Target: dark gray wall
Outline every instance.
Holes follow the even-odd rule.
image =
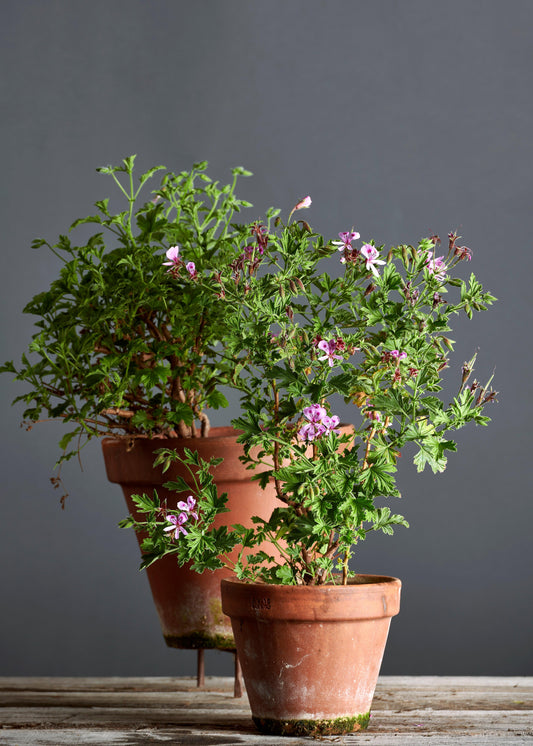
[[[1,141],[2,359],[19,359],[32,332],[32,318],[21,315],[22,306],[56,276],[55,257],[29,249],[34,236],[57,237],[77,217],[88,214],[95,200],[109,195],[109,183],[94,168],[138,152],[140,167],[163,163],[175,171],[207,158],[216,177],[225,179],[233,165],[244,165],[256,174],[242,186],[259,215],[271,203],[288,208],[308,192],[314,203],[306,218],[327,236],[354,225],[364,237],[384,243],[413,242],[427,234],[458,229],[475,256],[470,267],[500,300],[493,309],[458,328],[450,388],[457,379],[457,368],[479,347],[477,376],[484,379],[495,367],[500,403],[492,409],[493,425],[459,433],[460,449],[442,476],[417,475],[406,453],[401,470],[402,510],[412,525],[391,537],[371,538],[360,550],[357,569],[401,576],[404,586],[402,613],[394,621],[382,672],[393,674],[532,674],[531,629],[531,461],[528,432],[532,419],[531,289],[532,101],[531,93],[533,4],[529,1],[358,0],[195,0],[90,0],[21,0],[0,6]],[[2,455],[0,675],[181,675],[193,672],[194,654],[165,648],[144,576],[137,572],[138,555],[134,536],[115,527],[126,511],[118,487],[107,484],[97,441],[83,451],[83,471],[72,461],[63,474],[71,495],[64,512],[49,484],[60,426],[43,423],[27,433],[19,427],[21,409],[8,406],[22,388],[5,375],[0,378]],[[212,653],[207,660],[208,673],[231,672],[228,654]]]

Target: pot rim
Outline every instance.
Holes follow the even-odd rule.
[[[288,620],[307,622],[336,621],[362,619],[374,619],[393,616],[399,613],[401,588],[402,584],[398,578],[382,575],[360,574],[346,585],[336,585],[330,584],[307,586],[283,585],[244,581],[236,578],[222,579],[221,584],[222,610],[232,618],[254,618],[267,621]]]

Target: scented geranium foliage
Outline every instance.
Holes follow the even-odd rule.
[[[59,274],[51,286],[28,303],[24,311],[37,317],[36,332],[20,365],[8,363],[1,370],[15,373],[17,379],[29,385],[29,391],[16,398],[26,403],[25,418],[30,424],[45,418],[60,418],[70,427],[60,444],[65,459],[79,450],[79,437],[108,434],[120,436],[152,435],[183,436],[206,435],[209,429],[208,410],[228,405],[220,387],[234,377],[234,362],[223,353],[228,333],[228,305],[216,295],[219,273],[227,272],[242,253],[243,229],[231,222],[235,213],[251,205],[234,194],[238,177],[251,175],[242,168],[234,168],[232,182],[222,186],[205,174],[206,162],[196,163],[191,170],[175,174],[157,166],[137,177],[132,155],[119,166],[97,169],[111,180],[118,212],[112,211],[109,198],[96,202],[97,214],[74,221],[70,235],[61,235],[54,245],[43,239],[34,240],[33,249],[48,248],[59,262]],[[97,227],[92,236],[87,225]]]
[[[197,561],[197,566],[216,566],[215,553],[229,539],[249,550],[266,538],[279,547],[284,560],[280,563],[260,550],[230,562],[228,554],[217,561],[232,565],[239,576],[283,583],[318,584],[329,581],[336,570],[347,583],[348,562],[357,544],[373,530],[391,534],[395,526],[408,524],[386,504],[388,499],[401,497],[396,482],[397,465],[405,445],[414,444],[414,463],[420,472],[428,465],[435,473],[445,470],[447,454],[457,448],[449,433],[471,423],[484,426],[490,420],[482,411],[496,396],[490,385],[471,380],[474,359],[453,370],[448,359],[454,343],[449,337],[452,319],[463,320],[495,301],[471,273],[468,279],[461,279],[460,267],[467,267],[472,254],[455,233],[450,234],[444,252],[436,235],[415,245],[402,245],[386,250],[370,241],[357,243],[360,235],[353,230],[339,233],[339,239],[327,242],[302,220],[269,232],[256,225],[253,234],[258,238],[239,274],[221,275],[219,294],[225,299],[235,332],[227,349],[228,356],[242,361],[234,372],[233,385],[242,389],[243,414],[233,422],[241,431],[248,465],[267,467],[255,477],[264,485],[273,480],[281,506],[266,522],[258,519],[253,530],[241,527],[208,546],[209,522],[196,524],[196,537],[180,536],[175,542],[168,531],[156,552],[150,544],[148,562],[167,550]],[[444,371],[456,386],[456,395],[448,402],[441,396]],[[350,427],[341,427],[338,412],[343,402],[351,406]],[[201,506],[212,485],[194,495]],[[249,263],[258,254],[260,264]]]

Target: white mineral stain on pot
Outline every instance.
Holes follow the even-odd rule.
[[[283,670],[296,668],[300,666],[305,659],[311,656],[311,652],[302,657],[298,663],[292,664],[287,663],[283,664],[281,671],[280,669],[279,677],[281,677],[283,673]]]

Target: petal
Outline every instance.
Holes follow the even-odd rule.
[[[175,262],[178,259],[179,255],[180,249],[178,245],[169,248],[166,252],[166,256],[171,262]]]

